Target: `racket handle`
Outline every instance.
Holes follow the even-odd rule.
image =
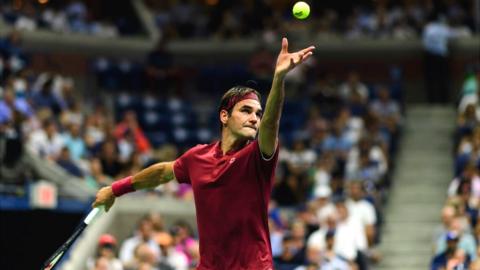
[[[103,210],[103,206],[101,206],[92,209],[84,220],[84,223],[88,225],[91,221],[97,217],[102,211],[100,210]]]

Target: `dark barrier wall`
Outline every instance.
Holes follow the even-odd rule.
[[[60,213],[56,212],[39,210],[27,211],[10,211],[0,210],[0,269],[16,270],[39,269],[43,266],[43,262],[47,259],[66,241],[83,217],[83,214]]]

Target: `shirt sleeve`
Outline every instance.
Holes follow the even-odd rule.
[[[264,157],[260,149],[259,143],[257,139],[254,143],[254,148],[256,153],[256,161],[260,166],[260,167],[265,174],[265,177],[270,177],[274,171],[278,160],[280,143],[278,142],[276,146],[275,151],[272,156],[268,157]]]
[[[190,156],[191,156],[193,152],[192,150],[194,149],[190,149],[190,150],[186,152],[181,156],[177,159],[176,159],[173,167],[173,171],[175,176],[175,179],[180,183],[184,183],[189,184],[191,183],[188,169],[189,165]]]

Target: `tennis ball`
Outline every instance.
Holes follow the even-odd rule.
[[[294,4],[292,11],[293,15],[298,19],[304,19],[308,17],[310,13],[310,7],[306,2],[300,1]]]

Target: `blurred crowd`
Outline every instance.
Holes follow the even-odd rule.
[[[365,83],[357,71],[351,70],[345,78],[340,79],[312,61],[307,68],[290,74],[286,81],[287,97],[280,128],[281,146],[277,178],[270,205],[270,225],[273,253],[277,269],[329,269],[368,269],[369,265],[381,260],[381,255],[375,248],[382,238],[379,232],[382,221],[382,207],[387,198],[398,140],[401,133],[403,113],[401,71],[397,68],[392,68],[390,81]],[[165,146],[164,142],[175,142],[164,150],[179,153],[195,143],[211,141],[218,126],[215,104],[207,109],[203,106],[199,107],[209,94],[213,96],[231,86],[232,81],[242,82],[246,78],[253,78],[262,93],[268,90],[268,77],[275,60],[273,53],[260,48],[245,65],[228,68],[223,66],[211,67],[201,67],[188,73],[188,80],[198,89],[182,84],[182,72],[167,61],[169,55],[163,50],[153,52],[146,68],[144,84],[164,86],[156,89],[172,88],[176,91],[163,91],[156,93],[128,90],[134,77],[108,69],[110,61],[103,59],[99,60],[104,68],[96,72],[99,84],[113,91],[120,85],[126,90],[116,97],[116,112],[119,116],[136,114],[146,137],[151,139],[152,145]],[[158,192],[173,191],[176,196],[190,200],[192,196],[191,187],[169,183]],[[162,55],[165,61],[155,62],[155,56]],[[184,87],[188,89],[190,98],[182,95]]]
[[[36,176],[22,162],[22,149],[26,148],[73,175],[95,190],[121,177],[133,174],[153,163],[177,158],[184,150],[198,143],[208,143],[217,138],[218,118],[216,107],[219,95],[238,82],[259,89],[266,99],[276,55],[260,46],[246,62],[192,67],[176,66],[162,41],[141,63],[120,59],[97,58],[93,61],[91,69],[99,91],[113,96],[112,108],[97,100],[103,95],[84,97],[74,79],[59,72],[35,72],[30,69],[28,54],[21,49],[19,33],[14,31],[0,41],[0,136],[8,142],[0,154],[0,177],[4,183],[18,185],[35,180]],[[280,129],[281,147],[269,215],[272,250],[276,270],[344,269],[364,270],[383,258],[376,248],[381,241],[383,207],[387,199],[403,120],[402,71],[394,66],[387,81],[364,82],[360,71],[351,69],[346,76],[335,74],[312,59],[305,66],[289,74],[286,82],[287,96]],[[253,36],[268,42],[290,29],[319,36],[342,35],[348,38],[367,37],[411,38],[419,35],[433,6],[431,1],[375,2],[374,6],[360,6],[344,11],[324,9],[319,13],[313,12],[309,24],[300,25],[290,16],[290,1],[197,1],[179,0],[175,1],[146,1],[155,14],[156,23],[168,37],[189,38],[213,37],[226,38]],[[476,70],[467,76],[458,105],[459,115],[457,123],[455,177],[448,190],[449,198],[442,213],[443,223],[434,238],[436,254],[431,268],[451,264],[479,265],[476,260],[479,230],[477,224],[480,178],[478,174],[480,138],[479,74]],[[160,214],[155,213],[142,218],[130,238],[120,242],[115,235],[105,234],[99,238],[96,256],[87,262],[88,269],[175,269],[194,269],[198,261],[198,237],[186,221],[180,220],[167,229]],[[54,10],[27,2],[16,8],[15,2],[2,3],[0,8],[3,19],[21,29],[48,28],[55,31],[96,34],[95,25],[102,25],[101,36],[116,36],[131,31],[92,15],[82,1],[56,2]],[[471,2],[451,0],[439,7],[452,27],[467,37],[474,31]],[[172,182],[147,193],[157,196],[172,196],[182,200],[193,200],[191,187]]]
[[[199,246],[198,241],[195,237],[191,226],[183,220],[176,221],[173,225],[168,228],[165,226],[162,216],[156,213],[152,213],[141,218],[138,223],[132,236],[119,243],[116,237],[108,233],[104,234],[99,237],[95,256],[87,260],[87,269],[98,270],[195,270],[199,259]]]
[[[383,39],[389,38],[400,39],[412,39],[420,36],[421,32],[431,13],[442,13],[453,29],[465,36],[471,36],[474,31],[480,31],[475,28],[474,1],[455,0],[449,1],[428,1],[418,0],[396,1],[383,0],[379,1],[358,1],[354,4],[331,1],[307,1],[311,6],[312,13],[306,22],[294,19],[291,13],[293,2],[288,0],[275,1],[261,0],[226,1],[218,0],[199,1],[193,0],[147,1],[146,2],[155,15],[156,24],[166,36],[177,38],[198,38],[213,37],[223,39],[232,39],[246,37],[256,37],[268,42],[275,40],[280,33],[290,33],[294,35],[304,35],[311,39],[315,37],[328,38],[343,37],[349,39],[361,38],[365,37]]]
[[[101,1],[97,3],[90,1],[73,0],[63,1],[58,0],[32,1],[20,1],[0,0],[0,20],[2,20],[7,24],[13,26],[15,29],[24,31],[47,30],[62,34],[78,33],[107,38],[113,38],[122,35],[140,34],[141,30],[135,15],[132,10],[130,1]],[[111,9],[111,3],[115,4],[116,10]]]
[[[354,5],[333,1],[310,1],[312,13],[306,21],[295,20],[291,13],[293,2],[289,0],[274,1],[266,0],[245,0],[237,1],[215,0],[176,0],[160,1],[144,0],[147,6],[153,14],[154,22],[165,37],[185,39],[217,38],[222,39],[257,38],[269,43],[275,41],[280,33],[289,33],[295,36],[302,35],[310,38],[336,38],[341,37],[349,39],[368,38],[404,40],[418,38],[432,13],[443,14],[442,18],[448,23],[457,36],[468,37],[480,30],[474,26],[479,24],[474,13],[474,1],[462,0],[437,1],[429,0],[414,0],[394,1],[390,0],[370,1],[358,1]],[[129,1],[46,0],[32,1],[13,1],[1,0],[0,15],[6,23],[19,29],[33,31],[37,29],[47,29],[61,33],[81,33],[110,38],[122,35],[137,35],[143,33],[138,16]],[[115,5],[115,10],[110,8]]]
[[[0,172],[4,183],[20,185],[35,180],[35,175],[28,174],[28,167],[21,165],[21,148],[26,148],[77,177],[94,189],[110,184],[114,179],[133,174],[156,161],[173,160],[189,147],[198,143],[207,143],[217,138],[218,120],[216,113],[216,96],[244,78],[254,79],[265,99],[269,84],[268,72],[274,67],[275,55],[265,50],[257,51],[248,62],[235,65],[226,71],[224,66],[199,67],[193,72],[188,72],[190,84],[184,85],[184,69],[172,65],[167,52],[160,50],[153,51],[147,61],[134,69],[125,69],[138,75],[130,77],[102,71],[96,61],[92,68],[101,91],[112,93],[113,89],[126,89],[114,94],[113,110],[95,102],[96,96],[85,100],[73,79],[62,74],[49,72],[37,73],[29,69],[29,58],[19,45],[21,38],[15,31],[0,41],[0,51],[2,67],[0,74],[0,132],[4,138],[17,143],[11,154],[5,155]],[[326,70],[312,59],[308,67],[289,74],[286,84],[288,94],[281,125],[281,150],[269,214],[273,254],[277,269],[311,269],[330,266],[340,269],[364,269],[382,258],[375,247],[381,239],[382,207],[387,197],[397,144],[402,125],[401,70],[392,69],[390,81],[365,83],[358,71],[351,70],[344,79]],[[132,241],[123,241],[119,254],[121,264],[111,261],[121,269],[187,269],[196,262],[195,248],[198,244],[193,230],[188,229],[188,240],[179,240],[178,232],[155,236],[152,241],[141,240],[143,227],[150,227],[142,220]],[[174,181],[149,193],[159,196],[173,196],[179,199],[193,200],[190,186],[178,185]],[[113,254],[106,251],[99,251],[99,259],[90,264],[92,269],[100,269]],[[131,79],[139,75],[142,88],[133,89]],[[193,254],[176,253],[179,244]],[[200,100],[214,102],[206,107]],[[215,80],[216,87],[210,87]]]
[[[458,103],[456,127],[454,146],[454,178],[447,189],[447,199],[441,213],[442,224],[438,225],[434,232],[433,244],[435,254],[431,262],[431,270],[450,269],[480,269],[480,222],[478,222],[480,202],[480,94],[480,69],[476,67],[468,71],[464,81]]]

